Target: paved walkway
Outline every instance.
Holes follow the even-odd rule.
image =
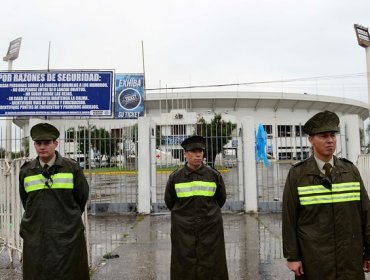
[[[94,268],[92,272],[92,280],[109,280],[128,279],[132,280],[169,279],[170,249],[170,214],[145,216],[127,215],[102,217],[98,216],[91,216],[89,220],[89,237],[91,246],[91,255]],[[286,268],[285,261],[282,256],[281,239],[281,214],[262,214],[254,215],[237,213],[239,214],[223,214],[224,224],[227,260],[230,280],[238,279],[271,280],[275,279],[284,280],[294,279],[292,273]],[[4,269],[9,263],[4,250],[0,255],[0,279],[13,280],[22,280],[20,263],[16,261],[14,269]]]
[[[261,214],[257,215],[239,214],[224,214],[224,224],[227,259],[230,279],[282,279],[286,280],[293,279],[282,258],[281,243],[281,214]],[[128,228],[123,233],[121,243],[110,253],[114,258],[102,260],[93,274],[93,280],[104,279],[169,279],[170,249],[170,215],[159,215],[157,216],[147,216],[136,222],[134,227]],[[92,222],[91,227],[98,226]],[[122,225],[126,221],[121,221]]]
[[[169,279],[170,249],[170,214],[145,216],[127,215],[100,217],[91,216],[89,220],[91,251],[94,268],[92,275],[92,280],[107,279],[115,280],[120,279]],[[239,214],[224,214],[224,226],[228,265],[230,279],[289,279],[289,272],[286,268],[284,262],[281,258],[280,214],[269,214],[251,215],[237,213]],[[19,262],[15,262],[15,269],[5,269],[9,264],[6,252],[2,252],[0,258],[0,279],[15,280],[21,279],[21,268]]]

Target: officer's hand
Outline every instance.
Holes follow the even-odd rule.
[[[304,274],[302,263],[301,261],[288,261],[287,265],[289,269],[295,273],[295,276],[300,276]]]
[[[370,261],[368,260],[364,260],[363,265],[363,269],[365,273],[370,272]]]

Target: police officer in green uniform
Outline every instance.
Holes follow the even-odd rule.
[[[183,141],[181,145],[184,149],[184,154],[187,161],[184,167],[176,171],[171,174],[167,183],[164,200],[167,206],[171,211],[171,241],[172,245],[171,256],[171,265],[170,272],[172,280],[180,279],[184,280],[217,279],[223,280],[228,279],[228,275],[224,239],[223,222],[221,212],[221,208],[224,204],[226,200],[226,192],[224,183],[221,174],[214,169],[203,164],[203,160],[205,147],[205,139],[200,136],[191,136]]]
[[[89,272],[86,243],[84,232],[84,227],[81,216],[84,210],[88,197],[89,187],[85,177],[77,162],[61,156],[57,151],[59,132],[55,127],[47,123],[39,123],[31,128],[30,132],[37,154],[37,158],[24,164],[21,168],[19,176],[19,187],[20,197],[25,211],[20,226],[20,234],[23,239],[23,279],[28,280],[84,280],[89,279]]]
[[[296,279],[317,280],[357,280],[364,279],[364,272],[369,272],[370,268],[370,206],[369,199],[358,170],[352,162],[333,155],[336,148],[336,134],[339,130],[339,118],[334,112],[324,111],[315,115],[306,122],[303,128],[313,149],[313,155],[307,159],[296,164],[290,169],[286,181],[283,197],[283,248],[284,256],[288,262],[288,267],[295,275]]]

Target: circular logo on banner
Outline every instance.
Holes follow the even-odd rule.
[[[141,95],[136,89],[130,88],[126,88],[128,89],[124,89],[119,95],[119,96],[118,100],[121,107],[128,110],[132,110],[137,108],[140,105],[141,101]]]

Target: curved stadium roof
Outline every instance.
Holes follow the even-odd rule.
[[[209,91],[205,92],[177,92],[147,93],[145,106],[147,111],[168,108],[168,110],[175,109],[182,109],[187,108],[195,110],[199,108],[209,108],[213,110],[220,108],[227,108],[233,110],[237,110],[241,108],[246,108],[256,110],[263,108],[270,108],[276,111],[280,109],[303,110],[328,110],[345,114],[357,114],[364,120],[369,117],[369,108],[367,103],[352,99],[340,97],[320,95],[274,92],[255,92],[215,91]]]

